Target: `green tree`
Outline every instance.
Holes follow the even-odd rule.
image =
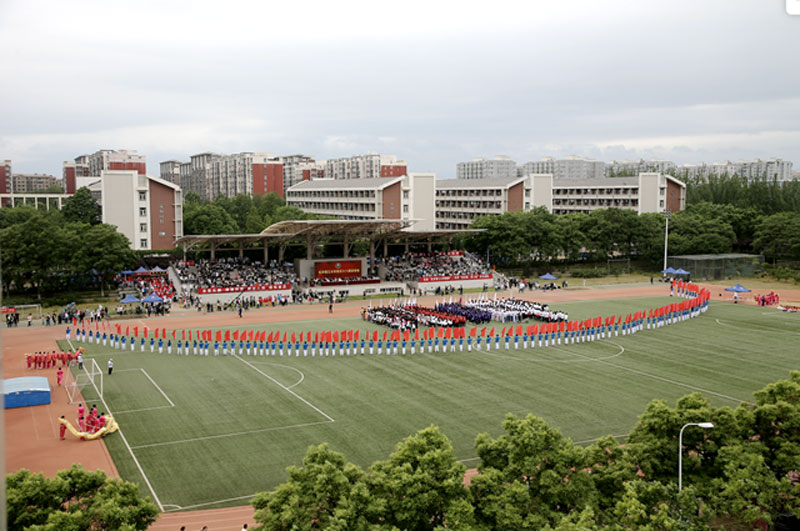
[[[565,515],[596,505],[593,481],[586,466],[587,454],[585,449],[576,445],[541,419],[530,414],[523,419],[509,414],[503,423],[505,434],[494,440],[487,432],[477,436],[476,449],[481,460],[480,474],[473,479],[471,489],[477,520],[491,529],[511,530],[537,529],[558,524]]]
[[[88,189],[84,187],[77,190],[75,194],[66,200],[63,205],[62,212],[65,221],[70,222],[76,222],[94,225],[100,223],[101,215],[101,208]]]
[[[102,471],[90,472],[74,464],[71,469],[59,471],[55,478],[47,478],[42,474],[34,474],[24,469],[6,476],[7,502],[7,516],[9,528],[18,529],[35,529],[45,531],[109,529],[132,531],[147,529],[155,520],[159,509],[148,499],[140,499],[137,485],[129,482],[107,478]]]
[[[239,232],[239,228],[235,221],[226,210],[215,204],[200,204],[184,211],[184,230],[185,234],[235,234]]]
[[[763,253],[774,260],[780,257],[800,258],[800,212],[782,212],[762,218],[754,232],[753,248],[757,251]]]
[[[280,529],[315,530],[358,530],[379,529],[372,522],[377,522],[384,513],[384,507],[381,501],[373,498],[365,482],[365,473],[357,466],[346,461],[343,455],[331,450],[327,444],[310,447],[301,467],[288,467],[289,480],[272,491],[260,494],[251,502],[256,510],[254,518],[266,530]]]
[[[71,227],[81,242],[71,256],[74,270],[85,275],[92,269],[96,270],[100,278],[101,296],[104,296],[105,285],[108,279],[113,277],[116,273],[132,265],[135,259],[134,253],[130,248],[130,243],[126,236],[116,231],[115,227],[105,224],[90,226],[76,224]]]
[[[368,477],[371,493],[385,505],[385,523],[400,529],[415,530],[437,529],[441,527],[469,529],[472,521],[467,492],[463,485],[463,479],[466,467],[455,459],[451,443],[438,427],[430,426],[400,442],[388,460],[374,463],[370,469]]]

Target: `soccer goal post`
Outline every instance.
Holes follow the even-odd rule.
[[[86,401],[95,397],[103,399],[103,373],[95,359],[89,358],[84,360],[83,365],[83,370],[77,367],[71,368],[66,373],[65,387],[70,405],[79,400]],[[85,396],[83,392],[84,388],[88,391],[89,397]]]
[[[630,273],[630,258],[617,258],[615,259],[607,259],[607,266],[609,274],[625,274]]]

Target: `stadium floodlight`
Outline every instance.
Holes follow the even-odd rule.
[[[696,426],[705,429],[710,429],[714,427],[714,424],[710,422],[702,422],[698,423],[688,423],[683,426],[679,433],[678,458],[679,456],[678,471],[678,489],[680,493],[682,489],[682,439],[683,433],[686,428],[690,426]]]

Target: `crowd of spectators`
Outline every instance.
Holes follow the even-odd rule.
[[[551,310],[547,304],[543,304],[510,298],[503,299],[482,299],[466,301],[463,306],[470,309],[483,311],[491,314],[491,320],[502,322],[517,322],[532,319],[549,322],[568,321],[568,313],[555,310]]]
[[[382,260],[385,271],[385,280],[402,282],[411,281],[416,281],[421,277],[447,276],[481,274],[491,273],[491,269],[483,263],[479,257],[466,252],[459,255],[452,255],[446,252],[437,253],[406,253],[399,256],[386,258]]]
[[[357,277],[337,278],[322,278],[312,279],[308,281],[308,287],[325,287],[330,286],[353,285],[364,284],[379,283],[380,279],[376,276],[363,276]]]
[[[173,284],[164,273],[160,275],[119,275],[115,278],[119,286],[125,288],[132,288],[137,290],[140,299],[154,294],[166,301],[172,301],[176,299],[176,290]]]
[[[222,258],[215,261],[203,260],[195,262],[178,262],[173,264],[178,277],[185,289],[194,290],[201,288],[246,286],[280,284],[295,284],[297,280],[293,265],[272,260],[266,265],[259,261],[251,261],[247,258]]]
[[[437,311],[444,312],[449,314],[462,316],[468,321],[475,324],[488,323],[492,318],[492,311],[466,306],[460,303],[438,303],[434,306]]]

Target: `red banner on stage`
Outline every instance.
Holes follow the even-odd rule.
[[[420,277],[418,282],[446,282],[453,281],[476,280],[487,280],[492,279],[492,274],[488,273],[482,274],[455,275],[433,276]]]
[[[291,289],[291,284],[287,283],[285,284],[257,285],[224,287],[198,288],[198,294],[232,293],[256,291],[268,291],[287,290]]]
[[[362,277],[362,260],[342,260],[340,261],[334,261],[316,262],[314,265],[314,278],[341,278]]]

